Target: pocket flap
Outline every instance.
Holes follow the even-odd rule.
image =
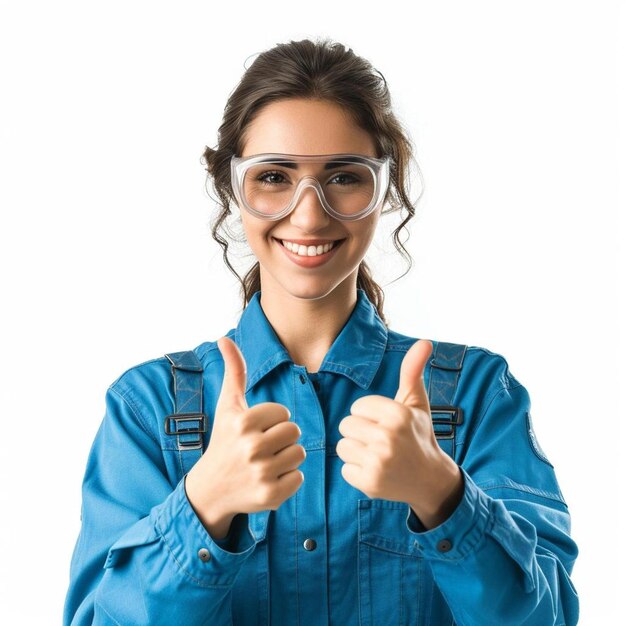
[[[403,555],[423,558],[419,544],[415,537],[415,533],[410,530],[407,523],[410,513],[410,508],[408,504],[400,502],[381,499],[358,499],[358,512],[359,526],[358,530],[359,542],[365,543],[373,547]]]
[[[125,549],[149,544],[157,541],[160,537],[154,527],[154,523],[150,515],[138,520],[138,521],[128,528],[116,542],[110,548],[104,565],[104,569],[114,567],[118,562]]]

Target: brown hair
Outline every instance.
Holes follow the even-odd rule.
[[[301,98],[328,100],[345,108],[359,126],[371,134],[377,149],[377,157],[391,155],[390,182],[385,202],[389,202],[391,210],[380,213],[385,214],[406,208],[408,214],[393,233],[394,246],[408,262],[407,274],[412,265],[412,258],[399,239],[399,232],[415,214],[415,209],[408,196],[409,164],[414,159],[411,141],[391,109],[391,98],[384,76],[367,61],[342,44],[326,38],[315,41],[307,39],[280,44],[259,54],[230,95],[225,107],[222,123],[218,131],[218,144],[215,150],[205,145],[203,156],[208,174],[206,179],[212,178],[220,210],[211,224],[212,236],[223,249],[223,260],[240,282],[244,309],[256,291],[260,290],[260,271],[258,260],[242,279],[228,261],[228,240],[221,237],[218,231],[230,214],[230,202],[235,201],[231,186],[230,171],[230,160],[233,155],[241,156],[246,128],[265,105],[278,100]],[[363,260],[358,268],[357,288],[363,288],[387,327],[388,323],[383,313],[384,291],[373,279],[367,263]]]

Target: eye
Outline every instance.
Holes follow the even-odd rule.
[[[349,173],[338,173],[333,176],[329,181],[330,182],[337,180],[337,184],[340,186],[345,186],[355,184],[360,182],[359,178],[353,174]]]
[[[276,171],[267,171],[257,176],[256,180],[265,185],[269,186],[273,186],[284,182],[284,177],[282,172]]]

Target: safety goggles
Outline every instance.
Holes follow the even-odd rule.
[[[257,217],[268,220],[278,220],[289,214],[294,208],[305,189],[311,186],[316,192],[320,202],[329,215],[339,220],[350,221],[364,218],[376,209],[385,198],[389,182],[390,156],[382,158],[346,153],[323,155],[298,155],[279,153],[263,153],[244,157],[232,156],[231,161],[231,183],[238,205]]]

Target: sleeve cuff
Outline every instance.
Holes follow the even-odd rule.
[[[248,524],[248,513],[238,513],[232,520],[228,533],[223,539],[213,539],[214,542],[224,550],[231,553],[240,553],[244,552],[252,545],[256,542],[250,531]]]
[[[490,497],[479,488],[463,467],[459,466],[464,478],[464,491],[463,496],[457,507],[453,512],[443,523],[429,530],[426,529],[409,505],[406,523],[408,529],[415,537],[420,546],[421,551],[426,558],[446,560],[457,560],[462,558],[472,551],[480,541],[485,533],[488,524],[491,518]]]
[[[193,509],[187,497],[185,489],[185,476],[159,508],[155,522],[156,527],[163,539],[170,553],[180,568],[203,584],[212,585],[232,585],[242,565],[251,554],[258,542],[248,527],[248,515],[239,514],[233,521],[228,535],[220,540],[214,540],[205,528]],[[234,549],[229,551],[226,547]]]

